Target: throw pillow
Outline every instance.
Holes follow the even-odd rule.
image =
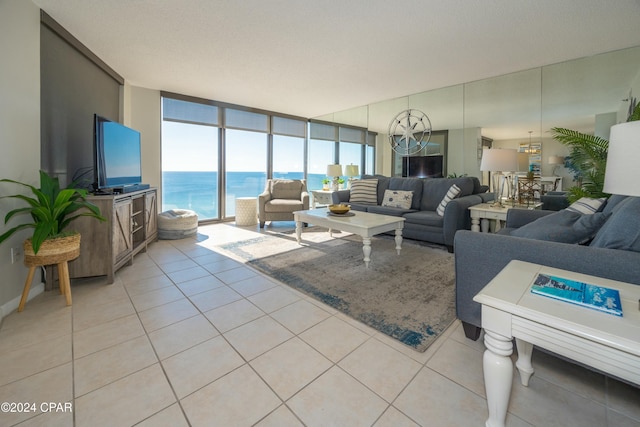
[[[590,246],[604,248],[617,249],[640,252],[640,198],[636,197],[630,197],[619,203],[611,217],[596,235]]]
[[[399,208],[404,209],[410,209],[413,196],[413,191],[389,190],[385,190],[382,206],[389,207]]]
[[[461,190],[457,185],[453,184],[449,189],[444,197],[441,201],[436,210],[437,214],[440,216],[444,216],[446,205],[452,200],[457,197]]]
[[[590,215],[585,215],[564,209],[542,217],[511,232],[512,236],[541,240],[565,243],[577,244],[586,242],[594,236],[610,216],[610,214],[601,212]]]
[[[582,214],[592,214],[597,212],[606,200],[606,198],[593,199],[593,198],[582,197],[582,198],[575,202],[570,205],[566,210]]]
[[[350,192],[349,201],[353,203],[358,203],[377,204],[377,189],[378,179],[363,179],[361,180],[356,180],[352,182]]]

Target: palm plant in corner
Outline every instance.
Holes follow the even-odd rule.
[[[8,230],[0,236],[1,243],[20,230],[34,228],[33,235],[24,242],[24,261],[26,266],[37,265],[46,265],[59,263],[65,257],[69,260],[73,259],[79,255],[80,237],[78,232],[66,230],[71,222],[83,216],[95,218],[101,221],[107,220],[100,215],[99,208],[85,199],[88,193],[85,189],[74,188],[75,182],[61,190],[58,178],[52,178],[45,171],[40,171],[40,188],[10,179],[1,179],[0,182],[12,183],[29,188],[35,197],[30,197],[23,194],[1,196],[0,199],[9,198],[18,199],[26,202],[27,206],[14,209],[8,212],[4,219],[5,226],[13,217],[28,214],[32,221],[20,224]]]
[[[571,149],[570,153],[571,167],[581,179],[577,185],[569,189],[568,199],[572,203],[583,197],[595,198],[610,197],[603,191],[609,141],[603,138],[564,128],[551,128],[551,133],[554,139],[567,146]],[[640,104],[636,104],[631,110],[626,122],[640,120]]]

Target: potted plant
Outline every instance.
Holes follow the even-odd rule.
[[[344,184],[345,182],[344,178],[340,178],[342,177],[338,178],[338,187],[339,189],[343,189],[344,188]]]
[[[329,178],[325,177],[322,181],[323,187],[322,186],[323,191],[328,191],[329,189],[329,185],[330,181]]]
[[[0,236],[0,244],[21,229],[34,228],[32,237],[24,242],[25,265],[46,265],[58,262],[44,263],[36,258],[51,256],[57,259],[55,254],[77,252],[76,257],[79,252],[80,236],[77,232],[66,230],[67,226],[74,220],[83,216],[93,217],[101,221],[107,220],[100,215],[99,208],[85,199],[88,193],[85,189],[74,188],[75,182],[61,190],[58,178],[52,178],[45,171],[40,171],[40,188],[10,179],[2,179],[0,182],[4,182],[16,184],[29,188],[35,197],[30,197],[23,194],[4,196],[0,198],[13,198],[21,200],[27,203],[25,207],[14,209],[7,213],[4,219],[5,225],[15,216],[27,214],[31,217],[31,222],[20,224],[8,230]]]

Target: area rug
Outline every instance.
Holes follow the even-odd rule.
[[[422,353],[455,319],[454,258],[445,249],[406,239],[402,243],[401,255],[397,255],[393,236],[382,235],[372,238],[372,250],[370,267],[366,268],[363,261],[362,241],[359,236],[338,232],[331,238],[326,228],[310,227],[304,229],[302,246],[297,244],[294,230],[277,232],[242,241],[224,244],[220,247],[268,275],[394,338]]]

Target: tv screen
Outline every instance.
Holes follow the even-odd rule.
[[[117,122],[95,115],[95,162],[96,190],[105,189],[123,188],[127,186],[141,184],[141,154],[140,133]]]
[[[431,156],[417,156],[403,157],[402,166],[402,177],[438,178],[443,177],[443,155],[433,155]]]

